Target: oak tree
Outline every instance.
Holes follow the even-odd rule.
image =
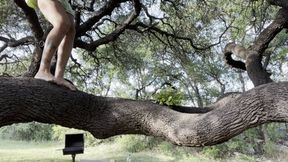
[[[146,83],[136,89],[135,100],[129,99],[97,96],[80,91],[72,91],[49,82],[32,79],[38,69],[41,58],[43,45],[46,35],[51,27],[38,12],[28,7],[24,0],[2,1],[1,13],[0,60],[3,67],[25,61],[30,63],[25,72],[17,77],[11,73],[3,72],[0,81],[0,126],[18,123],[35,121],[60,125],[89,131],[97,138],[105,138],[122,134],[141,134],[161,137],[177,145],[192,146],[202,146],[218,144],[228,140],[247,129],[271,122],[288,122],[288,105],[288,83],[284,82],[276,83],[271,78],[271,73],[267,68],[272,56],[279,54],[275,48],[267,52],[273,42],[288,26],[288,4],[285,0],[227,1],[182,1],[162,0],[158,1],[142,0],[107,0],[103,1],[93,0],[69,0],[76,13],[75,19],[77,32],[74,47],[77,51],[77,55],[93,61],[89,71],[81,69],[83,63],[73,54],[71,58],[72,62],[71,68],[67,70],[68,75],[75,76],[93,75],[99,69],[91,67],[111,62],[124,64],[126,68],[134,69],[133,59],[135,64],[140,64],[142,58],[137,58],[131,51],[139,52],[141,44],[137,44],[139,39],[151,46],[141,48],[143,53],[147,52],[155,54],[160,61],[167,62],[173,58],[179,62],[171,62],[167,67],[161,66],[154,69],[166,70],[165,79],[157,83],[160,88],[169,85],[175,80],[182,82],[187,87],[187,91],[194,91],[189,96],[198,107],[186,107],[178,105],[166,106],[146,100],[140,100],[139,97],[146,87],[159,81],[156,70]],[[220,77],[220,73],[217,68],[227,67],[247,72],[249,78],[255,87],[249,91],[225,95],[227,86]],[[201,95],[201,77],[210,78],[210,82],[219,85],[222,98],[211,104],[207,104]],[[237,40],[237,35],[248,35],[254,31],[255,39],[246,42]],[[211,57],[210,53],[218,53],[217,58],[222,58],[221,63],[216,62],[216,56]],[[284,48],[287,43],[285,39],[280,43],[273,43]],[[197,68],[206,74],[194,75]],[[175,71],[171,66],[177,64],[181,70]],[[27,54],[32,46],[34,51],[26,57],[22,57]],[[181,80],[181,76],[185,76],[186,80]],[[240,59],[234,58],[240,55]],[[89,86],[97,86],[90,83]]]

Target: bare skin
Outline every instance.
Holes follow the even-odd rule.
[[[72,50],[75,34],[74,18],[71,14],[67,13],[60,3],[56,0],[38,0],[38,7],[47,20],[53,25],[53,29],[49,33],[46,39],[40,66],[39,70],[34,78],[54,82],[59,85],[65,86],[71,90],[77,90],[75,86],[69,82],[64,79],[64,75],[65,67],[67,63]],[[58,57],[56,65],[55,77],[50,73],[51,60],[58,47],[58,51],[57,53]]]

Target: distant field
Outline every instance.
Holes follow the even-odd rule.
[[[0,162],[71,162],[71,156],[62,156],[62,149],[64,146],[64,144],[53,142],[45,142],[41,143],[16,141],[0,140]],[[75,160],[85,159],[89,160],[96,159],[100,160],[103,159],[114,159],[120,162],[126,162],[126,159],[129,154],[128,152],[123,152],[117,145],[109,144],[105,144],[94,147],[85,148],[84,154],[77,155]],[[131,156],[132,162],[180,162],[178,161],[187,162],[205,162],[214,161],[208,159],[197,157],[190,156],[188,157],[175,157],[167,155],[153,151],[148,152],[132,153]]]

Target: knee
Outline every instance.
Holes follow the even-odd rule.
[[[61,33],[65,34],[69,32],[72,27],[74,27],[73,23],[74,25],[74,23],[68,20],[62,19],[58,21],[58,23],[54,25],[54,29],[55,28]]]
[[[70,27],[69,33],[72,35],[75,35],[76,34],[76,30],[74,22],[73,22]]]

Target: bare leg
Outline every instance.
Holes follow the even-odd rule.
[[[54,82],[60,85],[66,86],[67,87],[72,90],[76,90],[76,87],[69,82],[64,79],[64,75],[65,67],[66,65],[72,50],[74,41],[75,34],[75,30],[74,23],[73,23],[68,32],[60,44],[58,50],[58,57],[56,66]],[[68,15],[69,17],[71,22],[73,22],[73,16],[69,14]]]
[[[53,26],[53,28],[48,35],[45,44],[43,53],[39,70],[35,76],[36,79],[40,79],[48,81],[54,81],[58,84],[63,85],[71,89],[71,90],[75,90],[75,87],[68,86],[68,84],[61,84],[64,82],[59,82],[60,79],[53,79],[53,75],[50,72],[50,68],[51,60],[58,47],[63,40],[66,34],[70,35],[69,34],[73,24],[73,18],[72,16],[72,21],[70,15],[68,14],[57,0],[38,0],[38,6],[40,10],[45,17]],[[61,71],[58,75],[57,78],[62,78],[62,81],[63,79],[64,69],[70,54],[72,48],[72,44],[71,47],[70,52],[63,57],[62,53],[58,59],[62,60],[61,63],[63,63],[64,68],[63,69],[63,73],[61,76]],[[60,52],[61,50],[66,53],[70,47],[66,46],[68,47],[63,48],[64,45],[61,45]],[[74,39],[74,35],[73,38]]]

